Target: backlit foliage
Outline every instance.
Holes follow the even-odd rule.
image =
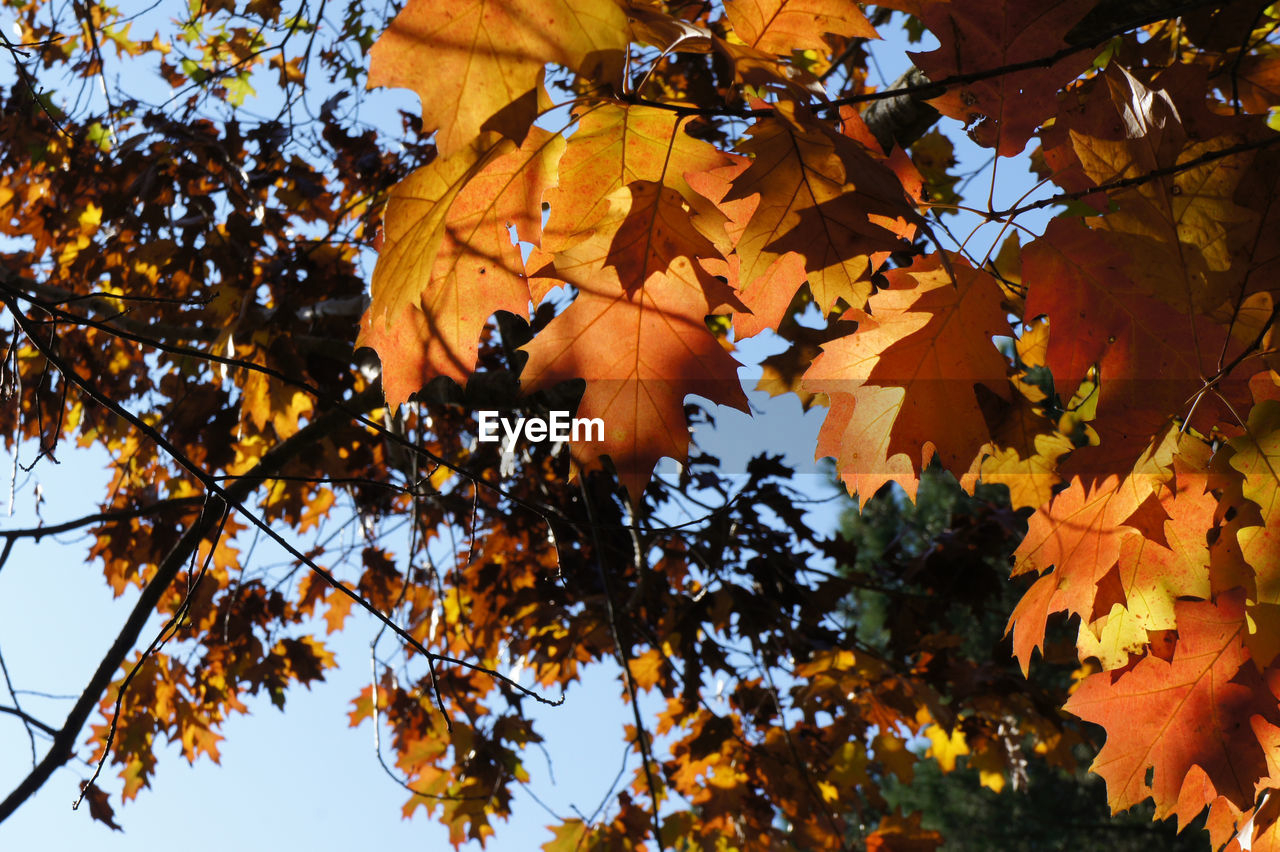
[[[1157,4],[1085,0],[901,0],[867,8],[844,0],[527,0],[409,1],[398,12],[252,1],[176,6],[159,26],[98,4],[12,3],[14,80],[0,115],[0,295],[7,323],[0,426],[10,447],[33,441],[43,457],[96,443],[113,459],[100,515],[69,524],[92,531],[90,556],[115,594],[145,588],[132,617],[37,766],[0,807],[6,817],[78,749],[118,769],[119,781],[85,786],[90,813],[113,826],[110,797],[133,798],[157,776],[157,737],[216,761],[222,723],[260,693],[276,704],[335,664],[324,638],[363,611],[387,625],[375,681],[355,699],[349,721],[386,730],[388,771],[457,844],[498,831],[540,736],[526,708],[566,696],[588,666],[617,665],[620,696],[636,713],[623,736],[636,759],[600,814],[560,818],[545,849],[925,849],[942,839],[880,794],[888,778],[908,784],[919,760],[975,769],[984,787],[1013,794],[1031,758],[1071,769],[1088,720],[1107,734],[1094,764],[1116,811],[1147,801],[1183,826],[1205,813],[1214,845],[1256,850],[1280,845],[1280,472],[1280,381],[1273,340],[1280,301],[1280,151],[1274,9],[1257,2]],[[734,484],[691,439],[710,402],[747,409],[734,344],[769,331],[790,346],[765,362],[767,387],[827,408],[816,448],[862,506],[892,482],[912,497],[932,463],[978,495],[1006,488],[1011,508],[986,500],[909,559],[872,560],[808,527],[788,466],[762,452]],[[605,422],[605,440],[507,447],[475,441],[477,408],[540,414],[565,407]],[[1009,647],[1028,680],[968,645],[954,608],[982,609],[1002,584],[992,553],[1029,584],[1008,618]],[[992,181],[1027,151],[1038,194],[1005,210],[951,172],[952,142],[964,134],[993,157]],[[872,85],[868,44],[899,29],[936,39],[895,87]],[[414,90],[422,105],[377,129],[359,123],[364,84]],[[860,592],[890,596],[894,613],[875,642],[858,629]],[[1012,236],[979,249],[947,226],[960,210]],[[286,572],[260,569],[246,551],[254,534],[289,554]],[[677,481],[651,478],[663,456],[683,464]],[[164,82],[117,88],[120,68]],[[159,638],[142,632],[153,608],[170,619]],[[1064,614],[1075,648],[1052,640]]]

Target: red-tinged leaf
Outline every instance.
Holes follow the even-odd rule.
[[[582,467],[593,466],[607,454],[632,497],[639,498],[659,458],[685,459],[690,438],[683,402],[689,393],[746,410],[746,399],[736,375],[737,363],[703,322],[712,307],[731,299],[731,293],[697,265],[696,258],[714,254],[714,247],[688,226],[689,214],[678,192],[642,181],[610,196],[611,213],[590,238],[557,255],[557,270],[580,291],[572,304],[523,348],[530,355],[522,373],[522,387],[529,393],[576,377],[587,380],[577,417],[604,420],[604,441],[572,441],[571,452]]]
[[[1155,801],[1157,819],[1169,815],[1177,804],[1184,782],[1193,766],[1204,771],[1213,790],[1243,809],[1253,805],[1254,781],[1266,773],[1265,756],[1249,724],[1256,715],[1274,723],[1280,717],[1276,700],[1252,664],[1243,643],[1245,626],[1243,593],[1221,595],[1216,603],[1177,601],[1178,638],[1171,661],[1148,656],[1123,673],[1102,672],[1087,677],[1065,705],[1067,710],[1106,729],[1107,740],[1091,768],[1106,780],[1110,805],[1115,812],[1135,805],[1149,797]]]
[[[1022,596],[1012,612],[1005,632],[1012,635],[1013,655],[1018,661],[1024,676],[1028,675],[1031,661],[1035,651],[1039,650],[1043,653],[1046,626],[1049,616],[1056,611],[1053,607],[1058,588],[1058,576],[1047,574],[1038,578]]]
[[[1267,775],[1257,783],[1258,797],[1255,807],[1241,814],[1237,819],[1238,828],[1232,843],[1223,852],[1280,852],[1280,729],[1263,718],[1255,716],[1250,722],[1266,757]]]
[[[1280,102],[1280,57],[1274,55],[1243,57],[1239,64],[1237,90],[1242,104],[1247,111],[1265,114],[1273,105]]]
[[[956,257],[955,282],[936,255],[918,261],[910,268],[887,272],[888,287],[870,298],[870,315],[852,313],[844,318],[859,320],[857,331],[823,345],[823,351],[805,375],[805,389],[826,394],[833,403],[819,437],[819,453],[835,456],[841,477],[918,475],[934,450],[945,467],[958,475],[966,471],[991,435],[975,389],[981,385],[994,396],[1008,398],[1007,363],[992,341],[994,335],[1009,334],[998,285],[988,273],[973,269]],[[842,397],[852,400],[852,419],[847,406],[835,407]],[[895,459],[905,455],[906,467]],[[871,495],[858,491],[863,501]]]
[[[384,388],[389,405],[397,406],[435,377],[444,375],[464,385],[475,366],[479,338],[490,315],[499,310],[527,317],[530,294],[519,247],[513,244],[507,225],[514,225],[521,240],[536,242],[541,236],[540,204],[544,190],[551,185],[564,143],[560,136],[534,128],[520,149],[505,141],[480,155],[472,151],[432,162],[395,186],[384,217],[384,241],[371,284],[372,302],[362,321],[356,345],[374,347],[382,360]]]
[[[91,818],[104,824],[115,831],[124,831],[114,820],[114,810],[110,803],[108,794],[95,784],[87,782],[82,782],[81,791],[88,805]]]
[[[1139,288],[1181,311],[1212,311],[1226,304],[1234,307],[1249,279],[1259,249],[1265,257],[1268,232],[1256,207],[1265,211],[1271,201],[1249,197],[1254,188],[1240,185],[1255,155],[1248,153],[1216,158],[1157,179],[1148,178],[1153,172],[1221,151],[1264,133],[1260,120],[1217,115],[1205,110],[1203,92],[1208,86],[1202,75],[1183,66],[1158,76],[1150,86],[1115,62],[1066,101],[1044,143],[1046,162],[1054,169],[1053,180],[1075,192],[1120,181],[1133,182],[1094,200],[1101,207],[1111,206],[1106,215],[1089,219],[1090,227],[1113,233],[1113,241],[1127,256],[1123,269]]]
[[[464,149],[486,126],[520,142],[537,114],[536,93],[543,67],[550,61],[611,84],[618,80],[628,39],[625,13],[614,0],[463,0],[445,5],[427,0],[410,0],[371,49],[369,85],[411,88],[421,97],[424,126],[438,130],[436,143],[442,155],[449,156]],[[528,109],[510,109],[528,100]]]
[[[1050,337],[1045,361],[1063,394],[1073,392],[1095,363],[1098,367],[1097,414],[1090,424],[1099,435],[1100,446],[1077,451],[1069,463],[1073,469],[1100,478],[1128,470],[1152,436],[1175,417],[1192,415],[1190,426],[1206,430],[1223,406],[1216,394],[1206,394],[1192,410],[1191,401],[1205,385],[1205,376],[1213,376],[1215,360],[1229,361],[1239,346],[1228,341],[1224,327],[1205,316],[1182,314],[1149,293],[1125,272],[1130,257],[1112,235],[1089,229],[1072,219],[1052,219],[1044,235],[1023,249],[1024,278],[1030,283],[1026,306],[1027,316],[1048,315]],[[1231,406],[1241,406],[1248,397],[1247,384],[1232,375],[1216,386]]]
[[[896,482],[914,501],[919,481],[915,460],[904,453],[892,454],[889,450],[894,420],[903,403],[902,389],[863,385],[856,396],[846,392],[829,397],[829,409],[819,434],[816,456],[835,458],[836,469],[850,494],[857,496],[860,508],[887,483]],[[822,393],[821,386],[802,379],[802,388],[811,393]]]
[[[740,272],[741,257],[734,252],[743,234],[759,206],[760,195],[751,195],[729,201],[724,200],[739,176],[750,167],[751,160],[741,156],[735,162],[725,167],[689,174],[689,184],[699,193],[712,202],[724,217],[723,229],[706,228],[702,231],[725,257],[703,260],[703,267],[712,274],[723,277],[737,293],[740,301],[749,310],[732,312],[732,320],[736,340],[751,337],[767,329],[776,329],[781,322],[797,291],[807,280],[804,257],[797,253],[788,252],[775,259],[749,290],[743,289]]]
[[[724,7],[737,34],[747,45],[769,53],[788,55],[794,50],[815,50],[821,55],[830,51],[823,37],[828,33],[846,37],[877,38],[876,32],[857,4],[851,0],[727,0]]]
[[[1013,156],[1021,152],[1038,126],[1056,113],[1058,90],[1090,67],[1091,55],[1087,52],[1071,53],[1046,66],[1042,60],[1067,46],[1064,36],[1096,5],[1090,0],[1011,0],[994,6],[984,0],[955,0],[945,3],[929,3],[920,12],[920,19],[940,41],[939,49],[923,54],[910,54],[917,66],[934,81],[1029,62],[1034,66],[949,88],[947,93],[930,101],[940,112],[971,126],[970,135],[982,145],[995,148],[1000,156]]]
[[[724,202],[742,201],[758,193],[759,201],[737,242],[742,292],[747,295],[775,275],[775,263],[791,252],[803,257],[810,289],[820,310],[827,313],[842,299],[849,307],[862,307],[871,291],[870,274],[893,251],[903,248],[918,218],[897,176],[855,141],[828,128],[785,101],[777,105],[775,114],[758,121],[738,149],[752,156],[751,166],[736,179]]]

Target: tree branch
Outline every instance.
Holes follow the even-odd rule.
[[[366,611],[431,662],[446,662],[491,676],[541,703],[557,707],[565,699],[550,700],[488,667],[432,652],[363,597],[306,556],[243,504],[258,484],[344,419],[352,417],[366,422],[364,413],[381,402],[381,392],[372,388],[351,402],[331,401],[333,407],[265,454],[247,475],[224,489],[213,476],[206,473],[155,428],[120,405],[71,368],[51,346],[39,340],[38,325],[18,308],[14,294],[0,292],[0,301],[9,309],[18,327],[51,366],[59,371],[66,381],[140,431],[205,487],[209,497],[208,508],[163,560],[95,674],[73,708],[46,756],[0,805],[0,823],[46,782],[56,768],[70,759],[75,740],[98,699],[134,643],[163,594],[189,556],[216,525],[224,508],[233,508],[296,559]]]
[[[863,114],[864,122],[887,151],[895,142],[905,148],[923,136],[941,116],[925,101],[939,95],[946,88],[980,81],[1032,68],[1048,67],[1068,56],[1094,48],[1117,36],[1151,23],[1175,17],[1205,6],[1218,5],[1217,0],[1193,0],[1178,2],[1167,0],[1103,0],[1064,37],[1068,46],[1044,57],[975,72],[955,75],[933,82],[916,67],[909,68],[888,90],[833,100],[831,106],[875,101]]]
[[[1211,162],[1239,154],[1262,149],[1280,144],[1280,135],[1270,135],[1263,138],[1212,151],[1188,161],[1151,170],[1135,176],[1119,179],[1078,191],[1060,193],[1032,202],[998,211],[989,211],[984,214],[995,220],[1007,220],[1029,211],[1084,198],[1099,193],[1105,193],[1142,185],[1157,179],[1181,173]]]
[[[11,540],[22,538],[32,538],[37,541],[48,535],[56,535],[96,523],[126,520],[141,517],[171,508],[184,507],[197,507],[204,503],[203,497],[188,497],[163,499],[140,507],[95,513],[57,524],[39,526],[30,528],[0,531],[0,537]]]
[[[11,707],[0,705],[0,713],[4,713],[18,717],[27,725],[38,729],[51,736],[57,736],[58,730],[34,717],[18,708]]]
[[[130,318],[128,310],[122,311],[117,303],[122,297],[109,294],[79,293],[26,277],[0,263],[0,281],[11,288],[36,297],[33,301],[49,309],[72,303],[84,304],[87,309],[101,318],[99,325],[70,311],[63,311],[64,318],[115,333],[128,339],[144,338],[148,341],[163,342],[199,341],[209,343],[218,339],[221,329],[214,326],[190,326]],[[329,317],[346,318],[356,322],[365,308],[364,297],[327,300],[301,307],[297,313],[299,318],[306,321]],[[351,355],[345,344],[331,338],[295,333],[291,338],[300,350],[344,360]],[[250,318],[256,322],[265,323],[271,319],[270,312],[251,305]]]
[[[210,495],[211,507],[182,536],[162,561],[61,727],[53,734],[53,742],[43,758],[0,804],[1,823],[46,783],[56,769],[70,760],[81,731],[105,690],[129,653],[164,594],[200,543],[217,526],[222,513],[216,503],[237,504],[247,499],[265,478],[329,433],[349,416],[345,410],[335,408],[324,413],[263,455],[248,477]],[[5,300],[19,325],[29,334],[29,323],[10,301]],[[75,373],[55,362],[70,382],[79,384]],[[363,400],[371,406],[377,400],[371,393]]]
[[[608,572],[603,563],[603,552],[592,512],[591,496],[586,486],[586,476],[578,476],[578,482],[583,502],[588,516],[597,570],[604,593],[606,611],[617,658],[636,727],[636,739],[642,759],[642,765],[653,808],[651,816],[655,842],[660,852],[663,848],[659,810],[660,806],[653,766],[654,761],[650,750],[651,742],[640,711],[636,689],[629,667],[630,641],[623,638],[620,622],[614,604],[614,593]],[[637,571],[642,568],[643,555],[637,548],[635,555]],[[642,579],[638,573],[637,584]]]

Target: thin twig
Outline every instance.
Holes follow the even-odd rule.
[[[649,737],[640,712],[636,688],[629,669],[629,660],[627,650],[623,644],[618,616],[615,610],[613,588],[603,561],[603,552],[594,521],[591,498],[585,483],[585,476],[578,476],[579,486],[590,526],[596,565],[604,593],[607,615],[618,661],[621,668],[623,683],[629,698],[636,727],[636,739],[641,753],[645,777],[653,808],[651,815],[655,842],[662,850],[661,829],[659,815],[659,801],[653,769]]]
[[[32,719],[23,710],[8,669],[3,654],[0,654],[0,673],[3,677],[6,687],[14,703],[13,714],[21,718],[29,740],[31,755],[32,767],[34,768],[38,760]]]

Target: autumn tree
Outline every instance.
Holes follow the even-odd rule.
[[[368,617],[384,630],[370,686],[354,699],[348,721],[384,732],[386,772],[460,844],[498,829],[540,736],[528,707],[573,702],[572,684],[590,667],[616,665],[633,762],[599,814],[558,818],[545,849],[819,849],[928,847],[942,839],[884,796],[922,761],[969,768],[991,790],[1022,785],[1028,759],[1074,767],[1083,719],[1106,737],[1093,762],[1114,811],[1144,803],[1180,828],[1203,815],[1214,846],[1256,850],[1278,843],[1280,716],[1277,508],[1280,400],[1273,343],[1277,246],[1276,11],[1262,2],[900,0],[869,8],[844,0],[483,0],[449,4],[412,0],[392,14],[350,5],[207,2],[129,15],[105,4],[14,2],[3,43],[14,72],[0,123],[0,294],[6,326],[0,427],[23,468],[64,460],[82,445],[106,450],[111,481],[96,514],[1,532],[0,566],[20,543],[75,529],[90,534],[86,565],[138,601],[81,692],[56,720],[28,713],[11,684],[1,711],[31,743],[32,769],[0,803],[1,821],[76,758],[90,814],[114,826],[114,807],[157,782],[156,743],[167,739],[190,761],[216,756],[222,724],[258,694],[279,705],[334,664],[324,636]],[[690,425],[715,419],[715,405],[748,408],[734,351],[756,335],[786,344],[765,363],[767,388],[826,408],[816,448],[862,507],[889,488],[913,500],[930,464],[978,496],[999,488],[1008,506],[949,527],[932,560],[873,560],[807,524],[791,467],[767,447],[734,479],[693,442]],[[481,440],[480,411],[532,418],[568,411],[604,428],[560,442]],[[984,613],[1008,591],[990,563],[1008,553],[1019,594],[999,619],[1020,672],[1003,669],[956,616],[956,605]],[[898,29],[923,42],[896,83],[874,74],[874,41]],[[363,123],[364,86],[415,90],[421,105],[375,127]],[[952,162],[957,143],[987,149],[987,170],[960,181]],[[1026,166],[1032,191],[1000,210],[996,183]],[[861,617],[876,594],[890,597],[894,614],[875,636]],[[253,541],[286,554],[283,569],[255,562]],[[662,457],[680,463],[678,477],[652,476]]]

